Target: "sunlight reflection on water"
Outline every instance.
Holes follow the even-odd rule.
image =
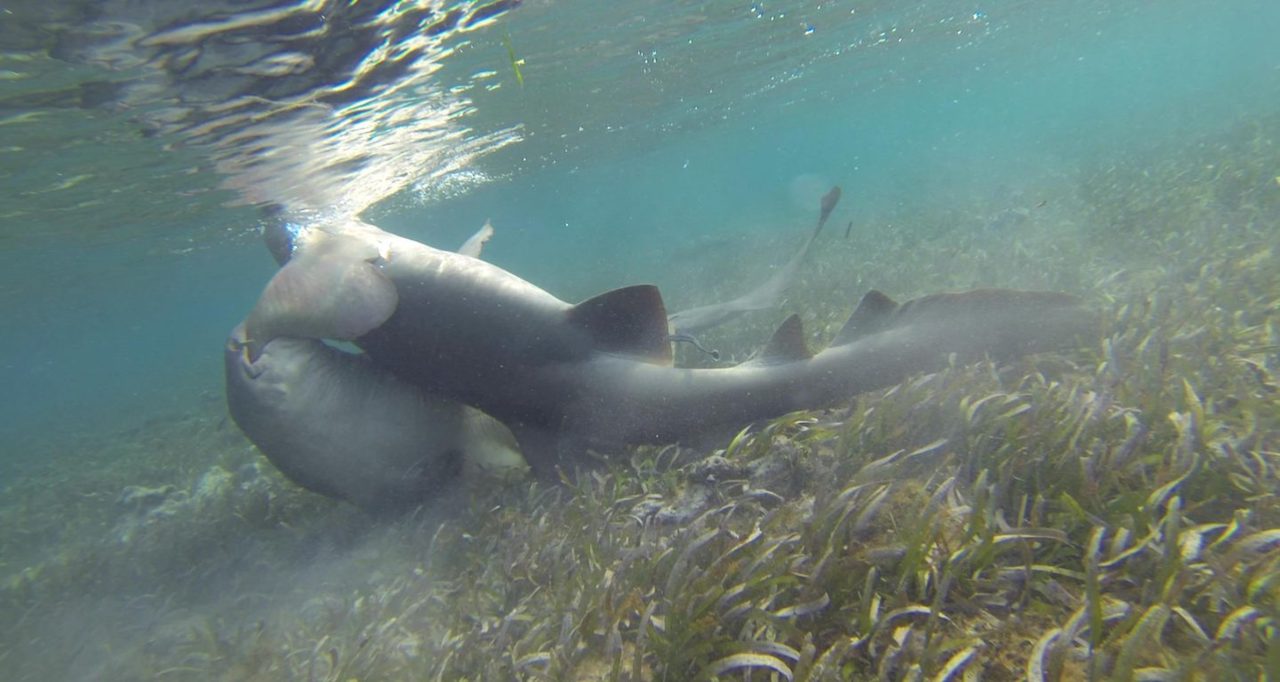
[[[56,27],[58,37],[46,53],[51,59],[93,68],[65,89],[83,91],[87,83],[107,82],[97,102],[64,98],[67,108],[101,108],[124,117],[141,138],[156,138],[171,149],[195,149],[243,204],[278,204],[292,210],[355,213],[427,176],[465,167],[470,159],[519,140],[517,126],[481,134],[470,133],[459,121],[471,111],[471,103],[432,78],[469,32],[487,25],[520,2],[506,0],[480,5],[474,3],[334,2],[310,0],[283,4],[278,2],[230,3],[104,2],[71,10],[21,18],[40,28]],[[43,108],[51,103],[46,93],[27,93],[7,103]]]

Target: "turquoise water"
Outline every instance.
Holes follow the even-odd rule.
[[[313,115],[281,128],[236,122],[258,138],[211,135],[201,125],[219,121],[241,53],[218,51],[177,31],[226,14],[197,3],[157,3],[8,3],[0,41],[0,298],[5,318],[0,345],[0,488],[38,465],[98,466],[83,448],[159,420],[210,411],[222,394],[220,346],[228,330],[243,317],[276,267],[257,238],[265,204],[300,211],[356,210],[384,229],[452,249],[488,219],[498,230],[484,257],[570,301],[637,281],[659,284],[672,310],[709,302],[716,287],[745,289],[782,261],[812,223],[817,198],[833,183],[845,190],[831,233],[839,236],[850,221],[858,240],[878,240],[864,226],[891,223],[909,236],[912,215],[946,209],[973,220],[1068,194],[1080,172],[1280,113],[1280,4],[1263,0],[1134,2],[616,2],[527,0],[493,19],[423,39],[427,19],[383,46],[423,49],[422,63],[355,102],[320,97],[334,79],[307,80],[302,72],[259,80],[296,84],[264,92],[246,110],[261,113],[284,101]],[[337,21],[346,3],[327,3],[333,28],[305,38],[316,56],[349,50]],[[414,3],[380,3],[392,28]],[[267,42],[283,28],[262,23],[246,40]],[[207,79],[176,70],[184,58],[211,70]],[[333,170],[361,154],[367,162],[353,173]],[[88,97],[104,81],[111,96]],[[460,3],[464,16],[483,4]]]
[[[488,217],[498,229],[490,259],[568,299],[627,282],[656,281],[677,301],[693,296],[673,286],[699,265],[669,257],[744,234],[785,230],[806,224],[814,195],[828,182],[845,187],[844,221],[905,205],[943,203],[1053,179],[1090,160],[1207,130],[1273,107],[1280,99],[1280,49],[1272,38],[1280,10],[1268,3],[982,3],[964,11],[920,3],[713,3],[709,10],[675,2],[607,10],[585,3],[532,3],[460,38],[468,44],[440,60],[439,81],[468,83],[474,73],[497,72],[459,94],[475,109],[457,119],[475,138],[515,127],[522,141],[478,154],[444,182],[424,180],[434,169],[415,168],[421,178],[385,198],[374,214],[384,227],[440,245],[457,245]],[[140,102],[105,110],[29,107],[5,93],[5,181],[35,194],[7,192],[2,251],[6,318],[0,384],[23,387],[6,395],[0,433],[16,442],[58,431],[113,425],[200,391],[216,390],[216,343],[247,306],[271,270],[270,260],[252,244],[257,217],[249,208],[223,208],[235,193],[211,189],[220,181],[199,144],[170,153],[165,142],[137,135]],[[7,52],[5,90],[44,91],[43,79],[72,79],[35,49]],[[520,88],[502,42],[507,35],[523,64]],[[77,63],[81,80],[124,75]],[[93,175],[68,190],[51,188],[85,173]],[[91,197],[93,207],[66,209]]]

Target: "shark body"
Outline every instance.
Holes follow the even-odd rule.
[[[223,352],[228,409],[239,427],[283,474],[303,487],[335,498],[344,499],[370,511],[396,510],[419,504],[463,473],[504,468],[512,471],[523,466],[513,435],[497,421],[473,408],[429,394],[373,365],[367,357],[339,350],[315,339],[276,338],[262,345],[256,357],[250,357],[243,324],[232,331]]]
[[[766,280],[754,289],[730,301],[701,306],[672,313],[669,318],[672,334],[678,336],[693,335],[724,323],[747,312],[770,309],[778,305],[793,282],[813,245],[840,199],[841,189],[834,186],[821,200],[820,213],[816,227],[791,259]]]
[[[799,319],[792,315],[775,333],[759,359],[730,368],[692,369],[672,367],[666,312],[656,287],[645,285],[620,288],[573,305],[496,266],[464,255],[438,250],[355,220],[297,234],[291,258],[268,286],[249,320],[247,345],[261,348],[277,336],[353,340],[381,370],[434,396],[478,408],[512,428],[535,472],[554,468],[562,442],[629,444],[674,442],[796,410],[821,407],[943,365],[953,353],[960,358],[1006,357],[1069,345],[1092,325],[1092,315],[1072,296],[1057,293],[990,290],[928,296],[898,305],[878,292],[868,293],[831,346],[814,355],[807,350]]]

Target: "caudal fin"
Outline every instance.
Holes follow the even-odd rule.
[[[1000,289],[980,289],[964,292],[933,294],[899,304],[880,292],[873,290],[866,294],[831,345],[844,346],[883,332],[916,329],[938,339],[938,344],[962,355],[988,355],[999,357],[1068,346],[1092,331],[1096,325],[1096,316],[1085,308],[1078,297],[1065,293]]]
[[[821,199],[820,216],[813,236],[816,237],[822,230],[841,197],[842,191],[839,186],[833,186],[831,190]]]

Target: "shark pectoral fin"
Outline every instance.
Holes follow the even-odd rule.
[[[503,423],[479,410],[468,407],[463,409],[463,450],[465,455],[464,468],[468,475],[507,480],[514,480],[524,477],[530,468],[522,454],[515,436]]]
[[[848,344],[883,330],[889,318],[900,306],[879,290],[872,290],[863,296],[858,305],[831,344],[834,347]]]
[[[492,238],[494,231],[490,221],[487,219],[483,226],[474,234],[464,242],[458,251],[459,254],[475,258],[480,258],[484,245]]]
[[[792,314],[784,320],[772,336],[757,360],[763,364],[775,364],[788,362],[808,360],[812,357],[805,342],[802,322],[798,315]]]
[[[609,291],[586,300],[571,308],[568,313],[568,321],[587,332],[593,340],[597,349],[606,352],[634,355],[654,363],[669,364],[673,361],[668,335],[668,323],[664,305],[657,287],[650,285],[636,285]]]
[[[359,248],[325,248],[295,256],[271,279],[245,323],[248,338],[259,346],[278,336],[301,338],[353,340],[380,326],[396,309],[398,296],[395,286],[373,262],[381,257],[375,247],[363,245]]]

